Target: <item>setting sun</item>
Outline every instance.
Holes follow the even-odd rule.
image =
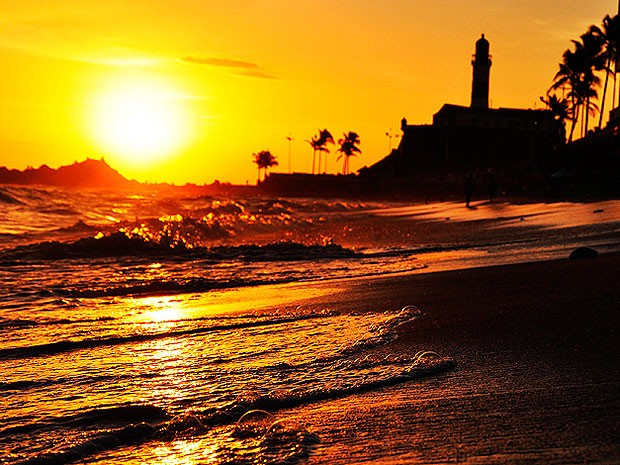
[[[128,164],[135,165],[151,164],[173,156],[187,143],[190,135],[189,110],[184,106],[181,92],[169,83],[144,79],[136,79],[111,83],[96,95],[89,121],[94,138],[104,152]]]

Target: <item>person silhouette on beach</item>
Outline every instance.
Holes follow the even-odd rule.
[[[472,172],[469,172],[466,179],[464,188],[464,192],[466,205],[467,208],[470,208],[470,204],[473,193],[475,190],[475,182],[474,177]]]

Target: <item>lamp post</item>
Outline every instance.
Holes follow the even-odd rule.
[[[290,175],[291,173],[291,143],[294,139],[292,138],[290,134],[287,137],[286,135],[286,139],[288,142],[288,169]]]

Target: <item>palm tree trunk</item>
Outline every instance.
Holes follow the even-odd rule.
[[[578,113],[578,108],[575,107],[575,99],[576,98],[572,97],[571,98],[572,103],[571,103],[573,111],[572,110],[571,128],[570,130],[568,142],[572,142],[575,128],[576,128]]]
[[[613,86],[612,105],[612,109],[615,108],[616,108],[616,101],[617,73],[616,64],[614,64],[614,75],[613,80],[614,78]]]
[[[584,109],[585,105],[583,103],[581,106],[581,138],[585,137],[584,136],[584,124],[586,117],[585,119],[584,113]],[[587,103],[587,100],[586,101]]]
[[[313,149],[312,169],[312,173],[314,176],[315,172],[315,165],[316,149]]]
[[[611,58],[608,58],[607,62],[607,66],[604,85],[602,98],[600,111],[599,118],[598,128],[601,129],[602,127],[602,123],[604,112],[605,102],[606,96],[609,77],[609,75],[611,71],[610,66],[611,68]]]
[[[589,123],[589,117],[590,101],[590,97],[587,97],[585,107],[585,111],[584,120],[585,126],[584,137],[587,136]]]
[[[573,138],[574,131],[576,126],[576,120],[577,119],[573,118],[571,124],[571,130],[570,128],[568,143],[572,142]]]

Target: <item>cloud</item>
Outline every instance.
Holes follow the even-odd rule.
[[[190,56],[186,56],[181,59],[183,62],[202,65],[225,68],[236,71],[235,73],[243,76],[267,79],[275,79],[275,77],[260,70],[260,68],[258,64],[251,62],[233,59],[223,58],[209,58]]]
[[[241,74],[244,76],[257,78],[268,79],[278,79],[274,76],[260,71],[247,71]]]
[[[255,63],[238,60],[223,58],[205,58],[188,56],[181,59],[188,63],[199,64],[219,67],[232,68],[253,69],[257,69],[258,65]]]

